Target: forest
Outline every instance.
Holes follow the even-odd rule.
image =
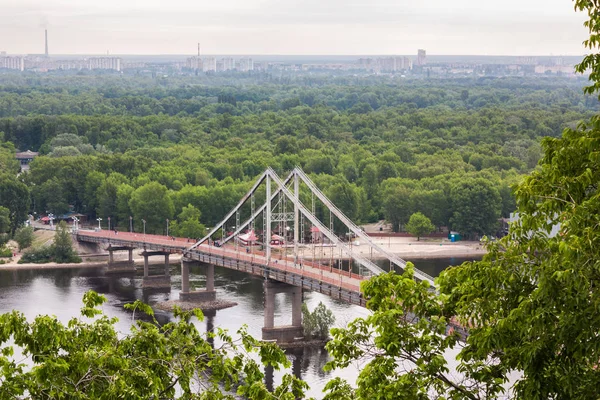
[[[12,232],[28,213],[61,215],[71,209],[89,215],[90,219],[110,217],[114,226],[127,231],[131,215],[135,230],[141,229],[141,219],[147,219],[147,232],[163,233],[165,218],[173,221],[173,233],[195,238],[220,220],[246,192],[255,178],[271,165],[280,175],[300,165],[333,202],[356,223],[364,223],[387,219],[396,231],[403,230],[413,212],[425,214],[437,228],[446,227],[472,238],[499,233],[498,219],[516,210],[512,186],[534,169],[541,156],[540,140],[544,137],[559,137],[565,127],[575,128],[580,121],[591,118],[599,100],[583,94],[584,79],[537,77],[434,79],[405,79],[390,76],[336,77],[319,76],[275,77],[268,74],[244,74],[224,76],[171,76],[158,78],[112,75],[5,74],[0,75],[0,195],[0,205],[10,209]],[[15,150],[40,152],[28,171],[17,176],[18,166],[12,158]]]

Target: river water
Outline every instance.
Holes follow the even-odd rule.
[[[40,314],[56,315],[63,322],[79,316],[82,296],[86,291],[91,290],[104,294],[108,300],[103,307],[106,315],[120,317],[116,329],[126,334],[131,326],[131,314],[122,308],[124,304],[139,299],[150,304],[177,298],[181,287],[179,268],[172,266],[171,289],[160,292],[141,290],[141,275],[122,277],[105,275],[102,268],[60,269],[0,271],[0,314],[16,309],[23,312],[29,320]],[[263,322],[263,291],[261,278],[236,271],[215,267],[215,284],[218,298],[237,302],[238,306],[218,311],[197,324],[200,331],[217,327],[225,328],[235,333],[244,323],[248,326],[248,332],[259,339]],[[327,352],[319,349],[302,349],[289,352],[293,365],[292,370],[298,376],[308,382],[311,388],[309,395],[319,398],[326,382],[336,376],[346,377],[352,384],[357,373],[357,367],[330,373],[323,372],[323,367],[328,360]],[[303,298],[311,310],[321,301],[333,311],[336,318],[335,326],[342,327],[357,317],[368,316],[366,309],[334,300],[318,293],[306,292]],[[449,265],[458,265],[469,259],[456,258],[413,260],[416,267],[435,277]],[[275,325],[291,324],[291,300],[285,292],[276,296]],[[190,271],[191,286],[204,287],[204,277],[198,268],[192,267]],[[167,322],[173,317],[170,313],[157,310],[157,319],[162,323]],[[267,386],[278,379],[267,370]]]

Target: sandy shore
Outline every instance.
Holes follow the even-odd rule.
[[[0,270],[36,269],[47,269],[62,268],[66,269],[71,268],[90,268],[107,267],[108,259],[108,252],[106,255],[90,257],[88,257],[84,254],[79,254],[83,261],[80,263],[63,263],[61,264],[52,262],[43,264],[29,263],[18,264],[21,255],[19,254],[11,259],[11,261],[5,264],[0,264]],[[164,265],[164,259],[154,258],[149,258],[149,265]],[[172,254],[170,257],[170,263],[178,263],[181,257],[179,254]],[[134,263],[137,265],[143,265],[144,257],[134,257]],[[115,261],[120,261],[127,260],[127,254],[119,256],[115,255]],[[103,261],[95,261],[99,259]]]
[[[416,238],[408,237],[395,237],[383,238],[378,237],[370,239],[376,244],[385,250],[389,251],[408,261],[415,259],[462,257],[480,257],[487,253],[486,249],[478,242],[466,241],[461,241],[453,243],[446,239],[434,238],[422,238],[419,242]],[[359,241],[353,241],[352,250],[366,257],[378,258],[376,253],[371,251],[369,247]],[[316,246],[314,250],[314,255],[316,259],[323,258],[331,258],[332,247],[320,247]],[[304,258],[310,259],[313,255],[313,249],[311,245],[306,245],[301,252]],[[333,248],[334,256],[340,257],[340,251]]]

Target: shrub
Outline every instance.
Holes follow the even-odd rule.
[[[34,238],[34,229],[31,227],[22,227],[15,232],[14,239],[19,245],[19,251],[20,251],[31,246],[33,242]]]
[[[329,331],[335,320],[333,312],[326,307],[321,301],[312,313],[308,309],[307,305],[304,303],[302,306],[304,334],[307,339],[319,339],[323,340],[329,338]]]
[[[51,261],[53,254],[53,246],[45,246],[47,247],[31,248],[27,249],[23,254],[21,258],[18,262],[19,264],[26,263],[47,263]]]

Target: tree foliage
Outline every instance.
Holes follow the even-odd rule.
[[[174,310],[176,321],[159,326],[150,307],[138,301],[125,306],[134,314],[145,313],[152,322],[137,320],[127,335],[118,334],[114,326],[118,319],[106,316],[98,307],[107,300],[91,290],[84,295],[81,319],[73,318],[65,325],[52,316],[39,316],[29,323],[21,312],[14,311],[0,316],[0,323],[4,328],[0,336],[2,369],[0,373],[0,397],[13,399],[26,398],[53,398],[106,399],[125,398],[134,399],[167,398],[198,399],[232,399],[241,397],[251,399],[287,399],[302,398],[307,385],[290,374],[285,374],[280,385],[270,393],[265,386],[261,365],[270,365],[277,369],[290,367],[290,363],[283,352],[271,343],[258,342],[246,333],[244,327],[238,331],[240,338],[237,343],[228,332],[221,329],[202,336],[192,321],[193,316],[202,321],[203,315],[198,309],[193,313]],[[14,357],[16,347],[32,364],[27,365]],[[215,338],[223,343],[218,348],[213,345]]]
[[[458,359],[458,366],[450,365],[448,357],[460,342],[459,332],[448,332],[449,316],[445,311],[443,303],[427,283],[414,281],[412,264],[408,263],[403,276],[392,272],[374,277],[363,283],[361,289],[368,300],[367,307],[373,313],[367,317],[354,319],[346,328],[335,328],[330,331],[333,337],[326,347],[333,358],[326,366],[327,370],[347,367],[356,362],[360,362],[362,367],[354,387],[340,378],[336,378],[326,384],[326,399],[418,399],[422,398],[489,399],[502,392],[502,385],[506,380],[492,368],[488,370],[484,362],[475,365]]]
[[[468,236],[481,236],[487,234],[494,234],[498,229],[498,218],[500,217],[501,205],[501,198],[497,189],[490,183],[482,178],[460,181],[453,186],[450,193],[452,208],[452,215],[450,220],[452,228]]]
[[[10,226],[10,230],[9,231],[12,236],[20,225],[24,223],[27,219],[27,214],[30,204],[30,197],[28,187],[14,177],[0,171],[0,206],[1,206],[9,210]]]
[[[0,248],[4,246],[8,241],[10,237],[8,233],[11,228],[10,211],[8,208],[0,206]]]
[[[311,312],[305,302],[302,305],[302,320],[305,338],[309,340],[314,339],[324,340],[329,338],[329,332],[331,327],[335,321],[335,317],[332,311],[327,308],[321,301],[316,308]]]
[[[172,200],[168,195],[168,191],[166,187],[156,182],[150,182],[134,190],[129,201],[129,206],[138,225],[138,232],[142,227],[141,220],[146,220],[146,232],[151,233],[162,233],[166,228],[166,219],[172,218],[174,212],[174,208]]]
[[[14,239],[17,243],[19,247],[19,251],[24,251],[22,250],[29,247],[32,245],[34,238],[34,229],[29,226],[25,226],[27,227],[22,227],[17,230],[14,236]]]
[[[53,261],[60,263],[66,263],[81,262],[81,258],[77,256],[74,250],[71,235],[69,231],[69,228],[65,221],[61,221],[56,227],[56,230],[52,247],[53,257]]]
[[[435,226],[431,223],[430,219],[421,213],[418,212],[411,215],[407,224],[406,229],[411,235],[416,236],[419,241],[420,237],[429,234],[435,230]]]

